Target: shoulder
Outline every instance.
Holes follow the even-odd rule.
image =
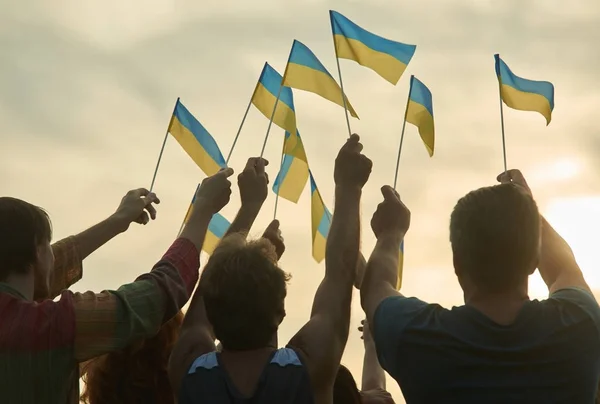
[[[422,316],[428,316],[438,314],[447,311],[437,304],[429,304],[417,298],[400,296],[393,296],[385,299],[380,303],[375,312],[374,318],[373,331],[374,334],[380,334],[386,330],[390,331],[399,332],[406,328],[412,322],[416,319]]]
[[[189,375],[193,374],[200,370],[211,370],[218,367],[219,365],[217,356],[217,352],[209,352],[198,357],[194,361],[186,373]]]
[[[75,336],[75,318],[73,306],[72,293],[64,290],[59,301],[46,300],[41,303],[26,301],[0,292],[0,315],[2,322],[0,329],[0,341],[2,346],[14,351],[41,351],[67,347],[73,344]]]
[[[550,305],[558,309],[562,317],[571,321],[580,321],[583,319],[591,319],[600,330],[600,308],[594,296],[587,290],[575,287],[560,289],[551,294],[548,299],[541,303],[547,306]]]

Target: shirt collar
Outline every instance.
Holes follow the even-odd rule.
[[[12,296],[20,299],[27,300],[23,294],[22,294],[17,290],[13,288],[9,285],[5,283],[0,282],[0,293],[6,293]]]

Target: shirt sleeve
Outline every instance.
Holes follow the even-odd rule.
[[[72,301],[75,342],[74,356],[77,361],[81,362],[105,353],[121,349],[137,339],[155,335],[163,324],[174,316],[187,302],[198,279],[199,264],[199,252],[190,240],[181,238],[176,240],[169,250],[150,272],[139,277],[132,283],[125,285],[114,291],[75,293],[64,291],[61,300],[66,299]]]
[[[396,374],[395,367],[397,360],[401,337],[405,329],[413,319],[429,306],[427,303],[416,298],[409,298],[402,296],[392,296],[383,300],[377,308],[374,317],[374,322],[372,331],[379,361],[381,365],[393,378]]]
[[[550,295],[549,300],[556,301],[569,304],[574,306],[581,310],[581,311],[595,323],[596,327],[600,331],[600,307],[592,294],[584,289],[575,287],[560,289]]]
[[[82,278],[83,265],[77,242],[76,237],[72,236],[57,242],[52,245],[52,249],[54,256],[54,266],[52,276],[50,280],[49,296],[35,296],[35,301],[42,301],[48,299],[53,299],[59,295],[63,290],[67,289]]]

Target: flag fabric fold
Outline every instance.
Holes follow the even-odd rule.
[[[434,152],[435,135],[432,98],[430,90],[419,80],[415,77],[411,76],[409,99],[406,114],[406,121],[417,126],[420,136],[430,156],[433,156]]]
[[[498,79],[500,87],[500,95],[503,102],[509,107],[517,110],[538,112],[545,117],[548,126],[549,122],[550,124],[552,112],[554,108],[554,87],[552,83],[545,81],[535,81],[522,78],[515,75],[497,53],[495,56],[494,54],[496,75]]]
[[[372,33],[362,28],[338,12],[330,10],[330,17],[336,52],[337,57],[354,61],[363,66],[371,69],[392,84],[396,85],[415,53],[416,46],[389,40]]]
[[[251,102],[268,120],[273,116],[273,123],[290,133],[295,134],[296,128],[296,118],[292,90],[288,87],[281,87],[282,83],[282,76],[272,67],[267,63],[265,63],[252,97]],[[273,112],[278,95],[280,95],[274,115]]]
[[[312,174],[309,170],[309,172],[311,187],[311,210],[312,234],[313,244],[312,249],[313,257],[317,262],[321,262],[325,258],[326,242],[331,224],[332,216],[324,203]]]
[[[298,131],[296,131],[296,139],[295,143],[289,132],[285,132],[285,143],[283,151],[283,161],[278,174],[273,185],[273,191],[281,197],[286,199],[292,202],[297,203],[304,189],[309,177],[309,169],[306,154],[302,140]]]
[[[294,40],[282,82],[285,86],[315,93],[326,99],[343,107],[344,105],[344,100],[340,86],[310,49],[299,41]],[[353,117],[359,118],[346,96],[345,98],[346,107]]]
[[[192,115],[182,103],[178,99],[169,127],[168,131],[173,136],[192,159],[203,171],[208,176],[216,174],[222,168],[226,167],[226,162],[215,140],[196,118]]]

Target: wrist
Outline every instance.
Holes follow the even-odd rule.
[[[240,209],[242,209],[245,211],[250,212],[254,212],[258,213],[261,209],[264,202],[264,200],[262,201],[242,201]]]
[[[340,196],[345,197],[359,196],[360,197],[362,193],[362,187],[358,186],[359,185],[341,184],[337,184],[336,183],[335,188],[336,197]]]
[[[379,234],[377,237],[377,241],[379,242],[383,242],[387,243],[387,242],[399,245],[402,241],[404,238],[405,234],[406,233],[400,230],[389,230]]]
[[[118,213],[114,213],[108,217],[105,222],[109,227],[115,234],[119,234],[125,232],[128,228],[131,223],[131,221],[126,218]]]

